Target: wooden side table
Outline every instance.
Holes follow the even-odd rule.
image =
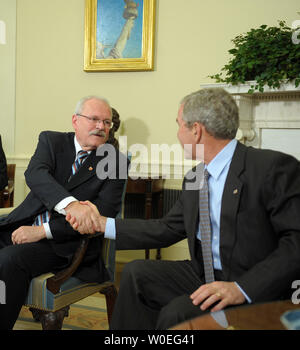
[[[224,311],[228,324],[227,328],[215,321],[210,312],[206,314],[184,322],[171,328],[174,330],[222,330],[226,329],[231,330],[282,330],[286,329],[280,320],[282,314],[287,311],[299,309],[299,305],[291,303],[291,300],[281,300],[283,301],[278,301],[246,305],[228,308],[224,310]]]
[[[128,178],[127,186],[126,195],[137,194],[141,194],[145,196],[144,203],[144,218],[149,219],[153,218],[154,205],[158,207],[156,209],[157,218],[163,217],[163,184],[164,180],[160,178],[156,179],[147,178],[147,179],[140,179],[133,180],[130,178]],[[160,249],[157,249],[156,259],[158,260],[161,259]],[[149,249],[145,249],[145,259],[149,259]],[[154,201],[154,196],[159,198]]]

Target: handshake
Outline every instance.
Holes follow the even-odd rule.
[[[100,214],[96,206],[89,201],[75,201],[77,202],[72,202],[65,208],[66,214],[66,219],[72,227],[73,229],[78,231],[82,234],[95,234],[96,232],[100,232],[104,233],[105,231],[106,222],[107,218],[100,215]]]

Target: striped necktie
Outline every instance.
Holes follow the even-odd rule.
[[[75,175],[78,171],[81,166],[86,158],[88,157],[88,152],[82,150],[78,152],[75,161],[72,166],[72,175]]]
[[[208,179],[210,175],[206,169],[204,171],[204,178],[203,185],[199,193],[199,224],[201,235],[201,240],[202,254],[204,267],[205,279],[206,283],[213,282],[215,280],[214,275],[214,271],[212,258],[211,235],[211,225],[209,209],[209,196]]]
[[[77,156],[73,164],[72,165],[72,174],[70,178],[69,179],[76,174],[86,158],[88,157],[88,152],[82,150],[77,153]],[[51,215],[49,211],[45,211],[37,216],[34,221],[33,226],[40,226],[44,224],[45,223],[49,222],[50,218]]]

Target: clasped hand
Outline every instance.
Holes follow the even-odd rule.
[[[81,201],[79,202],[73,202],[68,205],[66,209],[66,219],[72,227],[73,229],[78,231],[82,234],[93,234],[97,232],[105,232],[105,223],[103,226],[103,221],[104,217],[101,217],[97,208],[95,205],[88,201]]]

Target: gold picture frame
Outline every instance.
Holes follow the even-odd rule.
[[[154,50],[155,20],[156,0],[86,0],[85,7],[85,36],[84,59],[84,71],[88,72],[107,71],[149,71],[154,69]],[[126,49],[126,56],[124,53]]]

